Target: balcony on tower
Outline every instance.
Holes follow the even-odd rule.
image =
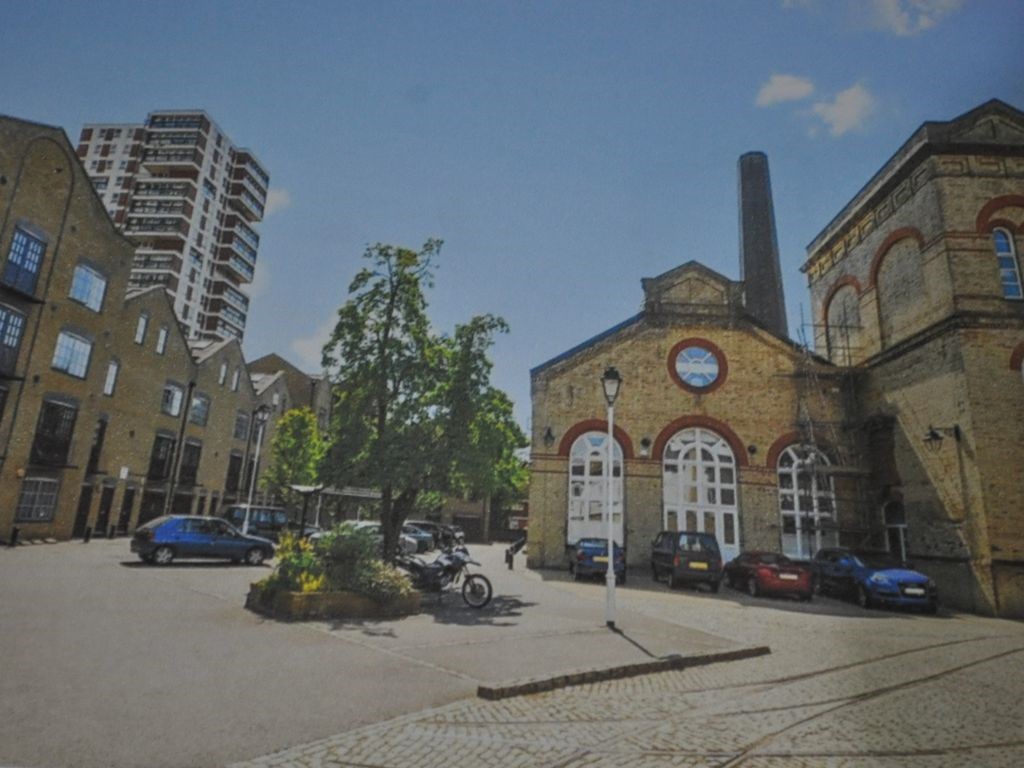
[[[202,152],[193,146],[171,147],[147,148],[142,154],[142,167],[151,174],[157,176],[197,178],[201,172],[202,164]]]
[[[269,183],[269,177],[249,150],[236,150],[232,157],[233,168],[231,177],[230,194],[229,200],[233,208],[241,213],[248,222],[260,221],[264,214]]]

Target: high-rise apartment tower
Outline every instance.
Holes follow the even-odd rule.
[[[783,337],[788,337],[788,330],[767,156],[761,152],[747,152],[739,158],[740,274],[744,287],[745,305],[748,312],[768,329]]]
[[[250,150],[237,147],[204,111],[194,110],[150,112],[144,124],[88,124],[82,129],[77,152],[114,222],[137,245],[128,291],[160,283],[173,298],[175,312],[190,338],[243,338],[250,302],[244,287],[254,279],[259,241],[255,226],[263,217],[270,176]]]

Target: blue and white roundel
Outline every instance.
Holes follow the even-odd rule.
[[[684,348],[677,354],[675,364],[676,372],[682,382],[694,388],[706,388],[712,385],[717,379],[719,375],[719,362],[715,354],[711,350],[695,345]]]

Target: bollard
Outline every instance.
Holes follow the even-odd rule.
[[[91,539],[92,535],[92,527],[86,527],[83,538],[83,543],[89,543]]]
[[[514,570],[514,557],[513,550],[511,547],[507,549],[506,548],[505,559],[509,570]]]
[[[16,546],[20,530],[17,526],[13,526],[11,532],[8,546],[12,548]]]
[[[107,534],[107,539],[114,539],[116,531],[116,526],[110,524]]]

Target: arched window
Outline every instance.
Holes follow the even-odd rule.
[[[573,546],[580,538],[591,537],[606,538],[608,528],[608,522],[605,512],[606,487],[605,468],[607,457],[607,433],[592,431],[583,434],[575,440],[570,451],[569,489],[567,543]],[[612,499],[614,535],[617,542],[622,543],[623,456],[621,447],[616,440],[613,445]]]
[[[1012,299],[1020,299],[1024,298],[1021,279],[1020,269],[1013,238],[1009,232],[1004,229],[998,228],[993,231],[993,241],[999,269],[1002,291],[1005,298]]]
[[[666,445],[663,458],[663,528],[667,530],[694,531],[715,534],[724,560],[729,560],[739,554],[739,529],[738,522],[736,461],[729,444],[718,433],[702,428],[689,428],[679,431]]]
[[[838,536],[835,521],[835,497],[832,477],[826,472],[830,462],[825,454],[812,445],[791,445],[783,451],[779,458],[777,471],[782,531],[781,541],[783,553],[792,557],[811,558],[820,548],[838,546]]]

